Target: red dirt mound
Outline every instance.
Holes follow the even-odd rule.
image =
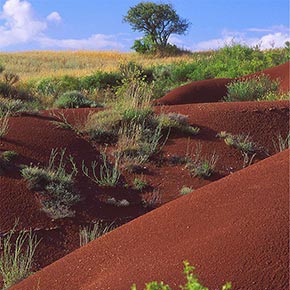
[[[87,142],[83,139],[78,137],[73,131],[61,129],[57,128],[51,121],[54,119],[43,116],[25,116],[9,118],[9,129],[8,133],[0,142],[0,152],[8,150],[12,150],[20,154],[15,163],[29,165],[29,163],[47,165],[52,148],[66,148],[66,154],[73,156],[77,164],[81,164],[82,160],[90,161],[97,158],[98,152]],[[37,227],[52,225],[45,213],[40,210],[40,205],[34,193],[27,189],[27,184],[16,170],[11,174],[0,176],[0,232],[6,230],[12,226],[15,220],[21,216],[21,226],[26,227]],[[77,187],[83,197],[88,189],[87,180],[77,178]],[[83,155],[78,153],[83,151]]]
[[[163,97],[155,101],[155,105],[173,105],[179,104],[202,103],[207,103],[220,101],[222,97],[226,95],[227,90],[226,85],[232,81],[232,79],[220,78],[222,79],[213,79],[198,81],[193,82],[183,86],[177,88],[171,91]]]
[[[226,85],[235,79],[208,79],[210,80],[196,81],[188,84],[177,88],[171,91],[163,97],[153,102],[157,105],[175,105],[180,104],[203,103],[218,102],[226,95],[227,91]],[[266,69],[262,71],[253,74],[247,75],[236,79],[241,79],[250,78],[261,74],[265,74],[269,75],[272,80],[279,79],[280,81],[280,90],[283,92],[289,92],[289,78],[290,62],[281,65]]]
[[[140,290],[147,281],[162,280],[175,288],[184,281],[182,273],[182,261],[186,259],[194,265],[202,283],[213,289],[219,288],[226,281],[231,281],[234,289],[288,289],[288,196],[289,150],[287,150],[187,195],[169,203],[125,225],[61,259],[12,288],[16,290],[47,289],[61,290],[81,289],[85,290],[100,289],[110,289],[127,290],[135,282]]]
[[[289,73],[290,69],[290,62],[288,62],[281,65],[266,69],[256,73],[248,75],[242,78],[242,79],[246,78],[250,78],[261,74],[265,74],[267,75],[273,80],[279,79],[280,81],[280,90],[283,92],[288,92],[290,91],[289,87],[290,81]]]

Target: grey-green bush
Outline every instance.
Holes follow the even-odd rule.
[[[77,108],[92,107],[96,107],[97,105],[95,102],[90,100],[84,96],[81,92],[77,91],[71,91],[63,94],[55,101],[54,106],[57,108]]]

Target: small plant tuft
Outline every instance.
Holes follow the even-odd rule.
[[[200,144],[198,144],[195,151],[194,158],[189,158],[188,162],[187,162],[186,166],[189,170],[191,175],[200,177],[201,178],[205,178],[209,177],[213,174],[216,164],[218,160],[218,156],[214,153],[208,156],[203,157],[201,156],[202,148]]]
[[[277,153],[281,152],[288,148],[290,148],[290,131],[284,139],[280,133],[279,133],[275,141],[273,138],[273,143],[276,154]]]
[[[114,229],[114,223],[108,224],[105,223],[101,221],[98,221],[98,222],[90,226],[87,226],[80,228],[79,236],[80,238],[80,246],[83,246],[109,232]]]
[[[133,188],[140,191],[143,191],[148,185],[147,181],[145,180],[143,176],[140,178],[134,178],[133,183]]]
[[[195,190],[191,187],[183,186],[180,190],[180,192],[179,190],[180,195],[186,195],[194,191]]]

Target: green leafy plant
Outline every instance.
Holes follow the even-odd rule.
[[[0,248],[2,251],[0,255],[0,273],[2,277],[4,289],[9,288],[27,277],[32,274],[32,267],[34,254],[36,249],[40,242],[37,238],[35,234],[30,230],[27,232],[23,230],[17,234],[16,231],[17,221],[12,229],[7,234],[0,238]],[[16,236],[16,239],[13,237]]]
[[[92,107],[96,107],[97,105],[96,103],[86,98],[81,92],[77,91],[70,91],[63,94],[55,101],[54,106],[58,108],[77,108]]]
[[[245,79],[232,82],[226,87],[228,91],[227,96],[223,99],[226,101],[245,101],[262,100],[266,98],[268,94],[278,93],[279,85],[279,80],[273,81],[266,75],[260,75],[252,78]]]
[[[107,224],[101,221],[98,221],[98,222],[90,226],[87,226],[80,228],[79,236],[80,238],[80,246],[83,246],[109,232],[114,229],[114,223]]]
[[[117,185],[120,177],[121,173],[119,169],[119,157],[116,157],[114,164],[115,165],[111,165],[105,153],[106,152],[101,152],[102,164],[100,165],[99,174],[97,174],[96,169],[98,165],[99,164],[95,161],[91,162],[92,175],[90,175],[88,166],[86,168],[84,161],[82,164],[82,168],[83,174],[95,183],[101,186],[109,186],[113,187]]]
[[[74,211],[71,210],[71,207],[80,200],[80,197],[74,188],[74,178],[78,171],[76,165],[73,160],[72,155],[68,157],[71,166],[71,170],[69,173],[66,169],[67,163],[64,158],[66,149],[62,149],[59,153],[57,149],[52,149],[48,167],[42,167],[30,165],[31,166],[25,166],[21,169],[21,173],[24,179],[28,181],[28,185],[30,189],[38,191],[42,196],[41,203],[45,212],[50,216],[55,219],[74,216]]]
[[[179,288],[183,290],[208,290],[208,288],[204,287],[198,280],[198,278],[194,273],[195,268],[194,267],[190,265],[188,261],[184,261],[183,263],[184,267],[183,273],[184,273],[186,279],[186,283],[184,285],[180,285]],[[168,285],[163,282],[151,281],[153,282],[146,283],[145,286],[144,290],[172,290],[172,288]],[[230,282],[228,282],[222,286],[222,290],[226,290],[231,289],[232,286]],[[131,286],[131,290],[137,290],[137,288],[135,284]]]
[[[177,34],[182,35],[188,30],[190,23],[185,19],[180,18],[174,9],[171,4],[157,4],[153,2],[141,2],[135,6],[130,8],[126,16],[124,16],[124,21],[129,23],[132,27],[134,31],[139,31],[145,33],[145,38],[157,51],[162,53],[168,44],[168,40],[171,34]],[[151,46],[148,48],[152,50]]]

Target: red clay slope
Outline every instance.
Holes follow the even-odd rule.
[[[273,80],[279,79],[280,81],[280,90],[283,92],[288,92],[290,91],[289,87],[290,83],[289,70],[290,72],[290,62],[288,62],[281,65],[266,69],[260,72],[259,72],[245,76],[245,78],[252,77],[258,75],[259,75],[262,73],[267,75]]]
[[[182,261],[186,259],[196,266],[200,280],[211,289],[217,289],[226,281],[231,281],[234,289],[288,289],[288,194],[289,150],[287,150],[202,188],[188,195],[171,202],[125,225],[61,259],[12,288],[22,290],[40,289],[69,290],[115,289],[128,290],[134,281],[140,290],[146,281],[159,280],[167,281],[175,290],[184,280],[182,274]]]
[[[90,162],[98,157],[99,153],[87,142],[83,139],[79,137],[72,131],[57,128],[52,122],[52,118],[41,116],[23,116],[19,117],[13,117],[9,119],[9,130],[7,136],[0,140],[0,153],[6,150],[11,150],[16,151],[19,155],[16,161],[17,164],[24,164],[29,165],[29,163],[47,165],[52,148],[66,148],[67,155],[73,155],[75,162],[79,165],[84,160]],[[20,225],[24,227],[39,227],[51,225],[51,221],[44,212],[40,210],[40,204],[37,199],[35,193],[27,189],[27,184],[16,170],[11,174],[0,176],[0,232],[7,230],[13,226],[15,219],[20,218]],[[93,191],[86,179],[80,175],[77,178],[77,188],[82,196],[85,197],[89,191]]]
[[[196,81],[180,87],[173,90],[167,94],[163,97],[155,101],[155,104],[160,105],[190,104],[191,103],[205,103],[221,101],[222,97],[226,95],[227,91],[226,85],[235,79],[210,79],[208,80]],[[278,78],[280,81],[280,90],[284,92],[289,92],[289,78],[290,62],[281,65],[266,69],[262,71],[253,74],[247,75],[239,79],[251,78],[251,77],[262,74],[266,74],[270,76],[270,78],[274,80]]]
[[[227,91],[226,85],[230,83],[233,79],[223,78],[218,79],[212,79],[197,81],[195,81],[177,88],[171,91],[163,97],[155,101],[155,105],[173,105],[180,104],[201,103],[205,103],[216,102],[222,99],[222,97],[226,95]]]

